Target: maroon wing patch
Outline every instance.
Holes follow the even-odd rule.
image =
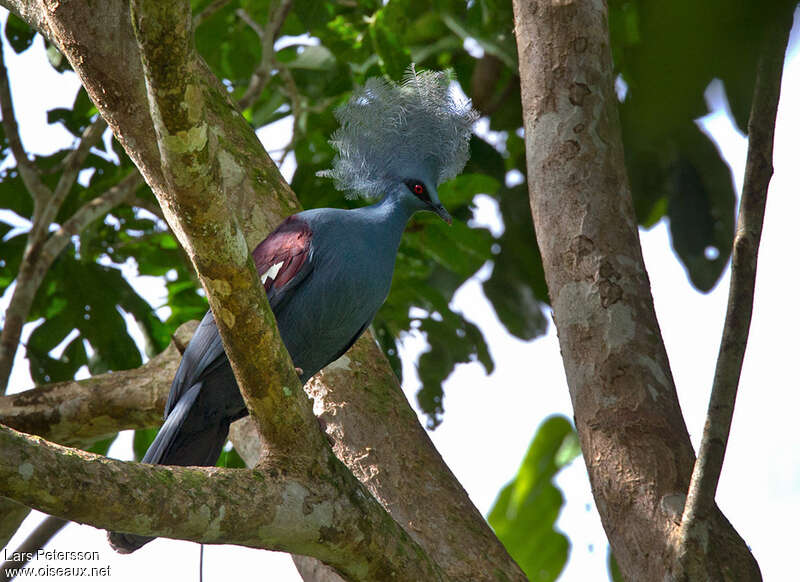
[[[292,280],[307,260],[311,245],[312,230],[306,222],[296,216],[291,216],[278,226],[264,241],[259,244],[253,252],[253,258],[260,277],[268,294],[272,290],[277,291]]]

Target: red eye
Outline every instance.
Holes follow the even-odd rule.
[[[424,186],[418,183],[413,186],[413,190],[416,195],[420,195],[424,193]]]

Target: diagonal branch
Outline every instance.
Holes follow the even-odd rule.
[[[315,475],[289,467],[279,471],[168,467],[122,462],[64,447],[0,426],[0,494],[53,515],[106,529],[112,528],[131,533],[192,540],[207,543],[231,543],[252,547],[296,552],[320,558],[355,580],[397,579],[402,580],[439,580],[443,579],[426,555],[365,491],[356,492],[343,486],[347,475],[345,467],[338,464],[330,475]],[[164,499],[170,499],[169,511],[164,511]]]
[[[57,230],[49,238],[42,249],[41,260],[47,261],[47,268],[68,244],[72,236],[79,234],[83,229],[96,220],[104,216],[111,210],[120,204],[128,200],[138,187],[143,184],[143,180],[139,172],[135,168],[123,179],[104,193],[84,205]]]
[[[669,580],[674,572],[673,541],[694,457],[659,328],[643,258],[625,164],[608,28],[608,11],[606,2],[545,2],[514,0],[515,32],[519,54],[528,186],[533,217],[581,446],[599,513],[623,576],[630,580]],[[757,579],[758,565],[741,538],[716,508],[711,517],[714,529],[709,536],[713,549],[702,559],[713,568],[734,573],[737,580]],[[700,581],[734,579],[733,575],[695,578]]]
[[[292,0],[282,0],[277,7],[273,5],[267,25],[263,28],[250,17],[246,10],[238,9],[236,13],[258,36],[261,42],[261,58],[251,77],[248,87],[238,103],[243,110],[253,105],[263,91],[270,78],[271,70],[275,64],[274,51],[274,43],[292,5]]]
[[[179,364],[181,348],[188,343],[196,328],[198,322],[190,322],[178,328],[169,347],[139,368],[106,373],[83,380],[48,384],[15,394],[0,397],[0,423],[25,433],[34,434],[63,445],[86,447],[99,440],[113,435],[122,430],[148,428],[160,425],[169,387]]]
[[[775,126],[785,54],[792,22],[790,13],[779,30],[771,31],[764,41],[757,68],[756,81],[748,126],[749,139],[744,181],[732,254],[731,277],[726,316],[705,426],[682,517],[678,538],[677,555],[685,576],[694,571],[689,563],[694,552],[689,551],[691,545],[699,546],[702,554],[708,549],[708,518],[715,506],[714,502],[728,440],[752,316],[758,255],[769,185],[773,172],[772,158]]]
[[[16,570],[22,567],[62,529],[67,525],[68,521],[52,516],[48,516],[43,520],[21,545],[16,548],[12,554],[15,558],[9,559],[0,564],[0,582],[6,582],[11,579],[7,575],[8,570]]]
[[[46,207],[43,211],[40,222],[46,230],[54,220],[64,200],[73,186],[82,167],[92,148],[98,143],[107,127],[105,120],[99,114],[96,120],[85,129],[77,146],[64,159],[60,169],[62,173],[52,195],[48,201]]]

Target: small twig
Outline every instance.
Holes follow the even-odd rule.
[[[16,160],[19,172],[23,182],[31,195],[37,208],[41,206],[51,193],[48,187],[42,182],[38,171],[34,164],[28,158],[21,141],[15,115],[7,70],[4,63],[3,47],[0,40],[0,110],[2,114],[2,124],[11,150]]]
[[[194,30],[196,29],[205,21],[222,8],[229,4],[230,0],[214,0],[198,13],[194,16],[192,24]]]
[[[166,223],[166,220],[163,214],[163,211],[156,201],[141,198],[136,195],[136,191],[134,188],[128,195],[125,201],[128,205],[147,211]]]
[[[41,254],[41,260],[48,262],[48,267],[68,244],[72,236],[76,235],[92,222],[103,216],[116,206],[127,200],[130,195],[143,183],[143,178],[135,168],[131,173],[103,194],[87,203],[78,210],[57,230],[51,236],[45,244]]]
[[[712,515],[717,487],[725,454],[752,315],[758,250],[762,231],[768,188],[773,171],[772,160],[774,133],[784,59],[792,19],[790,14],[779,29],[766,36],[759,59],[753,98],[748,126],[749,142],[745,174],[733,247],[730,287],[726,317],[703,436],[695,465],[679,531],[677,553],[680,575],[687,576],[692,544],[699,544],[702,550],[703,529],[709,527],[706,518]]]
[[[60,167],[61,175],[51,199],[48,203],[48,207],[56,207],[54,216],[72,187],[91,150],[100,140],[107,127],[105,120],[99,114],[93,123],[87,127],[82,134],[77,146],[65,157]]]
[[[273,64],[277,69],[284,83],[285,90],[291,104],[291,110],[293,117],[293,122],[292,135],[289,144],[284,148],[282,153],[277,162],[278,167],[282,167],[288,153],[294,149],[299,133],[299,121],[302,111],[299,93],[295,82],[291,73],[288,68],[284,63],[280,63],[273,55]]]
[[[50,225],[55,219],[63,203],[73,186],[81,169],[91,150],[101,138],[107,126],[105,120],[98,115],[97,119],[88,127],[84,131],[76,148],[69,152],[60,166],[61,175],[57,184],[51,195],[45,199],[39,214],[34,221],[32,235],[34,239],[38,239],[49,231]]]
[[[253,105],[260,95],[269,80],[274,60],[274,42],[287,16],[292,4],[292,0],[282,0],[279,6],[271,12],[267,25],[263,28],[251,18],[244,9],[237,9],[236,15],[257,34],[261,42],[262,53],[261,58],[250,79],[248,87],[238,103],[239,107],[243,110]]]
[[[33,555],[47,544],[69,521],[57,517],[47,516],[17,549],[13,554],[22,558],[18,560],[11,559],[6,561],[0,565],[0,582],[6,582],[13,579],[6,574],[11,569],[18,569],[25,565],[29,560],[29,556]]]

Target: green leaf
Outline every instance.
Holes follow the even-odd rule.
[[[485,228],[471,228],[457,219],[452,225],[447,225],[436,216],[421,216],[414,221],[406,233],[404,244],[415,247],[435,264],[441,265],[466,279],[477,271],[491,256],[491,236]]]
[[[297,57],[288,63],[289,69],[301,69],[313,71],[325,71],[336,65],[336,59],[329,49],[323,46],[304,46],[301,51],[297,52]],[[296,51],[298,47],[294,47]]]
[[[563,569],[569,553],[569,542],[563,534],[555,530],[554,526],[563,504],[563,495],[553,484],[553,479],[560,469],[577,457],[580,451],[576,434],[569,421],[564,416],[551,416],[540,425],[515,478],[501,490],[488,516],[488,521],[511,555],[532,582],[555,581]]]
[[[93,118],[97,113],[97,109],[89,99],[85,90],[82,86],[77,93],[71,109],[67,108],[55,108],[47,112],[47,121],[49,124],[62,123],[68,131],[77,137],[80,137],[85,129],[89,126]]]
[[[470,142],[470,157],[464,170],[465,173],[480,174],[484,174],[493,178],[501,184],[505,182],[506,169],[505,162],[501,154],[489,143],[476,135],[472,135]]]
[[[487,298],[492,304],[498,317],[510,333],[523,340],[530,340],[545,333],[548,325],[543,309],[549,300],[540,256],[530,213],[526,186],[518,186],[511,189],[503,189],[499,198],[501,214],[505,225],[505,230],[497,242],[499,248],[494,260],[494,266],[491,277],[482,285]]]
[[[712,143],[695,127],[682,136],[681,154],[669,169],[670,184],[675,186],[669,190],[668,214],[673,247],[685,266],[693,284],[701,291],[709,291],[716,283],[724,270],[731,252],[734,228],[735,204],[736,199],[731,172]]]
[[[409,50],[403,46],[397,36],[386,22],[386,13],[380,9],[374,16],[370,25],[370,35],[375,52],[378,56],[381,68],[384,74],[395,81],[401,80],[411,63],[411,58]]]
[[[88,452],[94,453],[100,455],[107,455],[108,451],[113,443],[116,439],[118,435],[113,436],[108,438],[97,441],[90,447],[84,450]]]
[[[613,582],[626,582],[622,575],[617,562],[609,546],[607,559],[608,565],[609,575],[612,581]]]
[[[60,73],[67,71],[72,70],[68,61],[55,45],[51,44],[49,41],[45,41],[46,45],[46,53],[48,60],[53,68]]]
[[[134,460],[139,462],[143,458],[147,450],[152,443],[158,433],[159,429],[155,428],[149,429],[139,429],[134,432],[133,445]]]
[[[299,18],[304,26],[305,31],[311,31],[318,28],[324,28],[330,20],[332,16],[332,7],[326,2],[320,2],[317,0],[295,0],[293,13]]]
[[[494,195],[498,190],[500,186],[500,182],[496,179],[485,174],[477,173],[464,173],[440,185],[438,190],[439,198],[448,209],[453,210],[470,203],[476,194],[481,194]]]
[[[216,464],[217,467],[236,468],[244,468],[247,466],[234,447],[229,450],[223,450]]]
[[[17,276],[28,237],[26,233],[17,235],[7,240],[0,240],[0,295],[2,295]]]
[[[443,21],[451,31],[464,40],[471,38],[477,41],[485,51],[501,60],[507,67],[516,70],[517,66],[517,54],[510,8],[502,11],[498,10],[494,13],[501,13],[505,16],[504,23],[493,19],[492,25],[488,26],[486,19],[480,19],[484,22],[476,22],[472,19],[466,21],[452,13],[444,12],[440,15]]]
[[[37,32],[29,26],[12,12],[8,12],[5,30],[5,36],[16,53],[22,53],[30,47]]]
[[[34,346],[37,340],[35,339],[29,344],[26,354],[28,360],[31,377],[37,385],[46,383],[66,381],[73,378],[80,367],[88,363],[87,355],[81,336],[72,340],[68,345],[59,359],[52,358],[46,351],[41,351]],[[34,334],[43,329],[44,323],[35,329]],[[51,328],[44,328],[43,334],[50,332]],[[58,337],[62,339],[70,330]],[[45,323],[50,323],[49,319]]]
[[[701,7],[691,0],[663,3],[640,0],[614,0],[609,3],[609,24],[615,68],[627,85],[627,94],[620,106],[626,161],[637,217],[644,226],[651,226],[668,215],[675,250],[684,264],[692,282],[700,291],[707,291],[715,285],[728,259],[733,225],[733,190],[729,172],[719,153],[695,125],[695,119],[708,112],[703,93],[714,78],[723,80],[733,116],[738,126],[745,128],[751,100],[761,39],[772,32],[777,22],[791,17],[797,0],[776,0],[766,3],[753,0],[731,3],[724,0],[707,0]]]
[[[417,395],[418,403],[428,417],[428,427],[433,429],[440,423],[443,412],[443,398],[442,383],[450,374],[458,363],[466,363],[476,360],[482,364],[487,374],[491,374],[495,367],[482,334],[479,328],[459,315],[448,310],[441,314],[443,320],[439,321],[431,317],[423,320],[420,330],[426,334],[430,349],[419,357],[418,369],[422,387]]]
[[[13,212],[22,218],[31,220],[33,212],[33,202],[19,175],[17,168],[15,167],[0,171],[0,204],[3,208]]]

